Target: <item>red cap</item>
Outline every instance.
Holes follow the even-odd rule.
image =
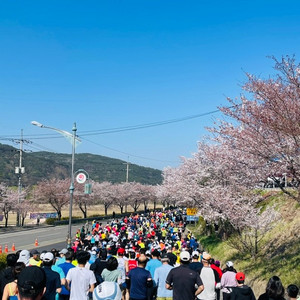
[[[245,274],[242,272],[238,272],[236,275],[236,280],[240,281],[244,281],[245,279]]]
[[[119,248],[117,251],[117,253],[124,254],[125,253],[125,249],[123,248]]]

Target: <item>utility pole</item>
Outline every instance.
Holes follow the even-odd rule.
[[[21,202],[22,184],[21,180],[22,178],[22,174],[26,173],[25,172],[25,167],[23,167],[23,143],[30,143],[30,141],[26,140],[23,139],[23,129],[21,129],[21,137],[20,139],[16,139],[13,141],[20,144],[19,153],[19,166],[15,167],[15,174],[19,175],[18,176],[18,206]],[[16,226],[20,226],[21,225],[20,221],[20,217],[19,208],[17,209]]]
[[[129,156],[127,162],[128,163],[123,163],[127,165],[126,170],[126,183],[130,182],[129,181],[129,169],[130,171],[129,167],[130,163],[129,162]],[[125,211],[127,214],[127,204],[125,204]]]
[[[127,164],[126,173],[126,183],[128,183],[129,177],[129,166],[130,164],[128,160]]]
[[[130,171],[129,167],[130,163],[129,160],[129,156],[128,159],[127,163],[123,163],[127,165],[126,170],[126,183],[130,182],[129,181],[129,169]]]

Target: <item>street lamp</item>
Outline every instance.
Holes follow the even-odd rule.
[[[53,130],[59,133],[69,140],[71,142],[72,146],[72,150],[71,171],[71,182],[69,190],[70,190],[70,194],[69,213],[69,217],[68,234],[67,239],[68,247],[72,246],[71,245],[72,233],[71,234],[72,218],[72,208],[73,204],[74,184],[74,159],[75,153],[76,141],[80,143],[80,139],[76,136],[77,127],[76,129],[76,123],[74,123],[74,125],[72,129],[72,133],[68,132],[67,131],[44,125],[36,121],[32,121],[31,124],[35,126],[37,126],[41,128],[45,128]]]

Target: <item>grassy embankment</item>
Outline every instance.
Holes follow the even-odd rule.
[[[275,205],[276,209],[280,214],[280,218],[276,222],[273,227],[263,238],[259,244],[259,252],[255,260],[251,256],[243,254],[230,246],[230,240],[222,241],[213,235],[209,236],[199,235],[202,229],[200,225],[196,231],[192,225],[190,228],[199,238],[200,242],[204,249],[210,253],[214,258],[220,260],[223,269],[227,260],[234,261],[234,265],[237,270],[245,272],[246,276],[246,283],[252,287],[256,296],[264,292],[267,282],[271,276],[276,275],[280,277],[285,287],[292,283],[300,286],[300,206],[295,200],[291,199],[279,192],[265,192],[265,201],[259,205],[266,206]]]

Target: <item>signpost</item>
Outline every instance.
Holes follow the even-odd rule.
[[[197,208],[187,208],[186,210],[186,214],[190,216],[196,215],[198,210]]]
[[[80,184],[86,183],[85,182],[87,178],[86,174],[82,172],[81,172],[79,173],[78,173],[76,177],[76,181]]]

